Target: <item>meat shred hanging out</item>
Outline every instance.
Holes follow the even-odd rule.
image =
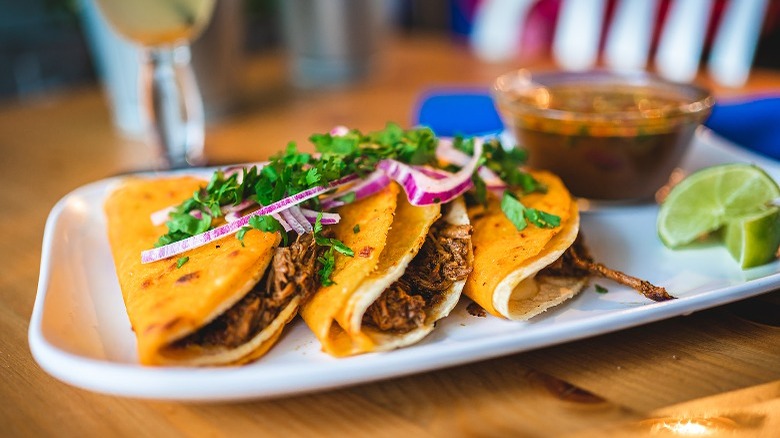
[[[237,303],[214,320],[196,332],[176,342],[175,347],[184,347],[192,345],[209,346],[222,346],[234,348],[247,342],[271,323],[296,295],[301,297],[301,302],[305,302],[317,289],[317,272],[319,265],[317,259],[325,248],[316,245],[311,233],[300,235],[290,246],[277,248],[272,259],[270,268],[252,290]]]

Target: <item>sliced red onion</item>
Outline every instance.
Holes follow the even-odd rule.
[[[177,208],[174,206],[170,206],[154,212],[150,215],[150,219],[153,225],[156,226],[164,224],[169,218],[170,213],[172,213]]]
[[[309,223],[313,224],[316,222],[317,216],[321,214],[321,225],[333,225],[339,223],[340,219],[340,215],[338,213],[320,212],[304,208],[299,208]]]
[[[484,166],[480,166],[477,172],[484,182],[489,189],[504,189],[508,187],[493,171],[488,168]]]
[[[453,173],[449,172],[439,169],[423,166],[413,166],[413,168],[428,176],[437,180],[445,179],[451,177],[452,177]]]
[[[150,263],[170,257],[204,245],[213,241],[234,233],[248,224],[250,218],[254,216],[262,216],[280,212],[307,200],[349,183],[359,178],[357,174],[352,174],[323,186],[319,186],[308,189],[258,209],[236,220],[205,232],[167,245],[143,251],[141,257],[143,263]]]
[[[453,147],[452,139],[443,138],[439,140],[436,152],[437,158],[443,161],[459,166],[465,166],[472,157],[465,153]],[[502,189],[508,186],[490,169],[484,166],[480,166],[477,172],[489,189]],[[480,138],[475,138],[475,147],[478,142],[482,147],[484,141]]]
[[[474,155],[467,164],[449,178],[437,180],[425,175],[411,166],[394,160],[383,160],[379,162],[378,167],[386,172],[390,178],[396,181],[404,188],[409,202],[413,205],[428,205],[436,203],[446,203],[461,195],[472,187],[471,176],[475,171],[482,153],[482,142],[475,142]]]
[[[201,210],[196,210],[191,210],[189,213],[191,216],[199,220],[202,219],[203,219],[204,212]]]
[[[279,215],[281,214],[274,213],[274,214],[269,215],[276,220],[281,224],[285,231],[286,232],[292,231],[292,227]]]
[[[256,204],[255,200],[247,199],[237,204],[233,204],[227,205],[221,207],[221,211],[224,215],[230,212],[239,212],[244,210],[247,208],[252,206]]]
[[[255,167],[259,170],[270,162],[266,161],[265,162],[261,162],[247,163],[236,165],[229,166],[222,169],[225,177],[229,177],[234,174],[238,174],[239,176],[238,180],[240,184],[243,174],[243,170],[252,168],[250,167]]]
[[[305,216],[298,205],[292,207],[288,210],[303,227],[306,232],[312,232],[313,228],[311,224]]]
[[[240,212],[236,211],[232,211],[225,214],[224,219],[225,217],[226,222],[233,222],[239,219],[240,219],[241,215]]]
[[[436,156],[439,160],[459,166],[464,166],[469,161],[470,157],[466,153],[454,148],[452,139],[448,138],[440,138],[437,145]]]
[[[279,213],[282,218],[286,221],[297,234],[303,234],[306,232],[304,227],[298,220],[291,212],[292,207],[279,212]]]
[[[350,131],[348,127],[342,125],[338,125],[331,129],[329,133],[330,135],[335,137],[338,136],[342,136],[347,135]]]
[[[390,184],[391,180],[383,170],[375,170],[364,179],[358,182],[344,191],[330,195],[321,201],[322,208],[326,210],[344,205],[346,203],[339,199],[351,193],[355,193],[355,200],[363,199],[383,189]]]

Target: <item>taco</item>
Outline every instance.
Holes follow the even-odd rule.
[[[335,356],[344,356],[368,352],[385,351],[416,343],[432,331],[436,322],[450,313],[459,300],[472,260],[470,237],[471,230],[463,201],[459,198],[445,205],[412,206],[397,185],[391,184],[381,192],[351,205],[348,211],[340,210],[341,222],[333,228],[335,236],[356,251],[353,259],[339,257],[332,276],[334,284],[321,288],[311,300],[302,306],[301,315],[320,341],[324,351]]]
[[[315,245],[311,234],[304,234],[285,248],[280,247],[280,233],[251,230],[240,239],[224,238],[186,252],[181,256],[143,264],[140,257],[141,251],[150,248],[165,231],[165,225],[154,225],[150,220],[151,213],[186,200],[205,183],[201,180],[189,177],[164,179],[127,179],[109,196],[105,204],[109,239],[119,281],[130,322],[137,338],[139,360],[144,365],[217,365],[246,363],[263,355],[278,339],[284,327],[295,315],[299,306],[317,287],[316,272],[319,247]]]
[[[559,217],[561,223],[555,227],[538,227],[530,225],[519,231],[502,210],[500,199],[490,196],[486,205],[475,205],[470,207],[468,213],[473,227],[474,267],[466,282],[464,293],[491,314],[514,320],[526,320],[573,297],[588,284],[589,272],[571,264],[570,258],[563,256],[576,241],[579,230],[579,216],[577,206],[567,189],[558,177],[548,172],[538,171],[531,173],[547,190],[518,196],[524,206],[540,210]]]

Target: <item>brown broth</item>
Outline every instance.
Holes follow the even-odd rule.
[[[629,89],[569,85],[565,87],[551,87],[531,96],[519,97],[502,110],[507,115],[520,145],[529,151],[529,166],[551,171],[559,175],[574,195],[599,200],[636,200],[649,199],[664,184],[686,150],[699,119],[674,112],[685,102],[676,96],[659,94],[643,88]],[[519,108],[531,106],[534,110],[527,112]]]
[[[570,135],[526,129],[519,130],[519,141],[529,152],[529,165],[534,168],[546,169],[559,175],[573,194],[580,197],[604,200],[639,200],[651,198],[657,190],[663,186],[684,153],[696,126],[689,123],[672,132],[632,137],[620,136],[606,136]]]

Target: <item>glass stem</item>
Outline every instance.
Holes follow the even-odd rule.
[[[151,100],[151,130],[159,147],[163,168],[179,168],[203,164],[204,122],[203,102],[197,85],[190,61],[190,48],[186,45],[171,47],[156,47],[149,50],[149,62],[152,71],[150,88]]]

